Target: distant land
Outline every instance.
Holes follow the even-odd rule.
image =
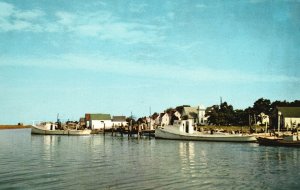
[[[0,130],[5,129],[17,129],[30,128],[30,126],[26,125],[0,125]]]

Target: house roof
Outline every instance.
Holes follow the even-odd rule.
[[[111,118],[110,114],[90,114],[90,120],[111,120]]]
[[[166,114],[168,113],[160,113],[160,117],[162,117]]]
[[[184,107],[183,110],[183,116],[186,115],[187,115],[189,119],[192,119],[197,118],[198,114],[198,108],[196,107]]]
[[[157,119],[159,116],[159,114],[153,114],[152,117],[153,120]]]
[[[125,122],[126,121],[126,117],[124,116],[113,116],[113,120],[112,118],[113,121],[121,122]]]
[[[277,110],[280,111],[284,118],[285,117],[300,117],[300,107],[277,107]]]

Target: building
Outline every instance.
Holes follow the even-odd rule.
[[[126,117],[124,116],[113,116],[112,121],[112,125],[115,127],[119,127],[124,126],[124,127],[128,125],[128,122],[126,122]]]
[[[152,116],[152,121],[154,121],[153,125],[156,126],[160,125],[160,114],[154,113]]]
[[[172,125],[174,124],[174,120],[175,121],[181,120],[181,114],[175,109],[170,109],[165,111],[167,114],[168,112],[169,118],[169,124]]]
[[[108,129],[112,128],[113,122],[112,122],[110,114],[85,114],[86,125],[88,128],[95,129]]]
[[[146,129],[149,130],[154,130],[155,128],[155,120],[152,119],[152,117],[146,117],[146,121],[148,125]]]
[[[269,116],[262,112],[262,113],[259,114],[260,121],[257,122],[257,125],[269,125]]]
[[[79,124],[82,128],[86,128],[86,122],[84,117],[83,117],[79,119]]]
[[[168,113],[161,113],[159,117],[159,125],[164,126],[165,126],[170,124],[170,117]]]
[[[288,129],[288,130],[293,128],[300,127],[300,107],[277,107],[276,112],[278,118],[278,116],[280,117],[280,121],[281,127]]]
[[[207,117],[205,117],[205,107],[203,106],[200,106],[196,107],[183,107],[181,115],[181,119],[186,120],[191,120],[193,121],[193,125],[206,125],[207,123]]]

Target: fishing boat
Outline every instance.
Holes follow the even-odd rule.
[[[211,141],[230,142],[254,142],[257,140],[255,136],[251,135],[243,134],[232,134],[221,132],[202,132],[194,131],[194,127],[192,126],[192,122],[188,120],[184,120],[180,121],[174,121],[174,124],[165,126],[159,127],[155,130],[155,138],[167,139],[176,140],[184,140],[205,141]]]
[[[90,135],[92,131],[93,130],[86,129],[82,130],[72,129],[59,129],[58,125],[57,123],[47,122],[43,122],[39,124],[33,124],[31,127],[31,132],[32,134],[49,135]]]
[[[270,137],[260,137],[257,139],[259,144],[261,145],[270,146],[279,146],[296,147],[300,147],[300,137],[297,135],[290,135],[286,136],[282,137],[284,138]]]

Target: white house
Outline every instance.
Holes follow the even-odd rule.
[[[125,126],[124,127],[128,125],[128,122],[126,122],[126,117],[124,116],[113,116],[112,121],[112,125],[115,127]]]
[[[181,119],[181,115],[178,111],[174,111],[176,112],[172,113],[172,117],[173,115],[177,117],[179,121]]]
[[[92,129],[111,129],[113,124],[110,114],[85,114],[86,126]]]
[[[193,125],[197,124],[198,125],[205,125],[207,122],[207,117],[205,117],[205,107],[203,106],[200,106],[196,107],[183,107],[183,109],[181,115],[181,119],[187,120],[188,119],[192,121],[193,121]]]
[[[262,124],[265,125],[269,125],[269,116],[262,112],[262,113],[259,114],[260,120],[262,120],[257,122],[258,125]]]
[[[161,113],[159,117],[159,123],[162,127],[163,126],[169,125],[170,122],[170,118],[169,114],[165,113]]]
[[[146,121],[148,125],[147,129],[150,130],[154,130],[154,128],[155,120],[150,117],[146,117]]]
[[[152,117],[153,122],[154,120],[154,125],[157,125],[155,126],[160,125],[160,114],[155,115],[157,114],[153,114]]]
[[[198,124],[202,125],[206,125],[207,123],[208,116],[207,118],[205,115],[206,108],[202,105],[201,105],[197,107],[198,119]]]
[[[300,107],[277,107],[277,114],[281,115],[280,116],[280,120],[283,126],[287,129],[291,129],[296,127],[300,127]]]

